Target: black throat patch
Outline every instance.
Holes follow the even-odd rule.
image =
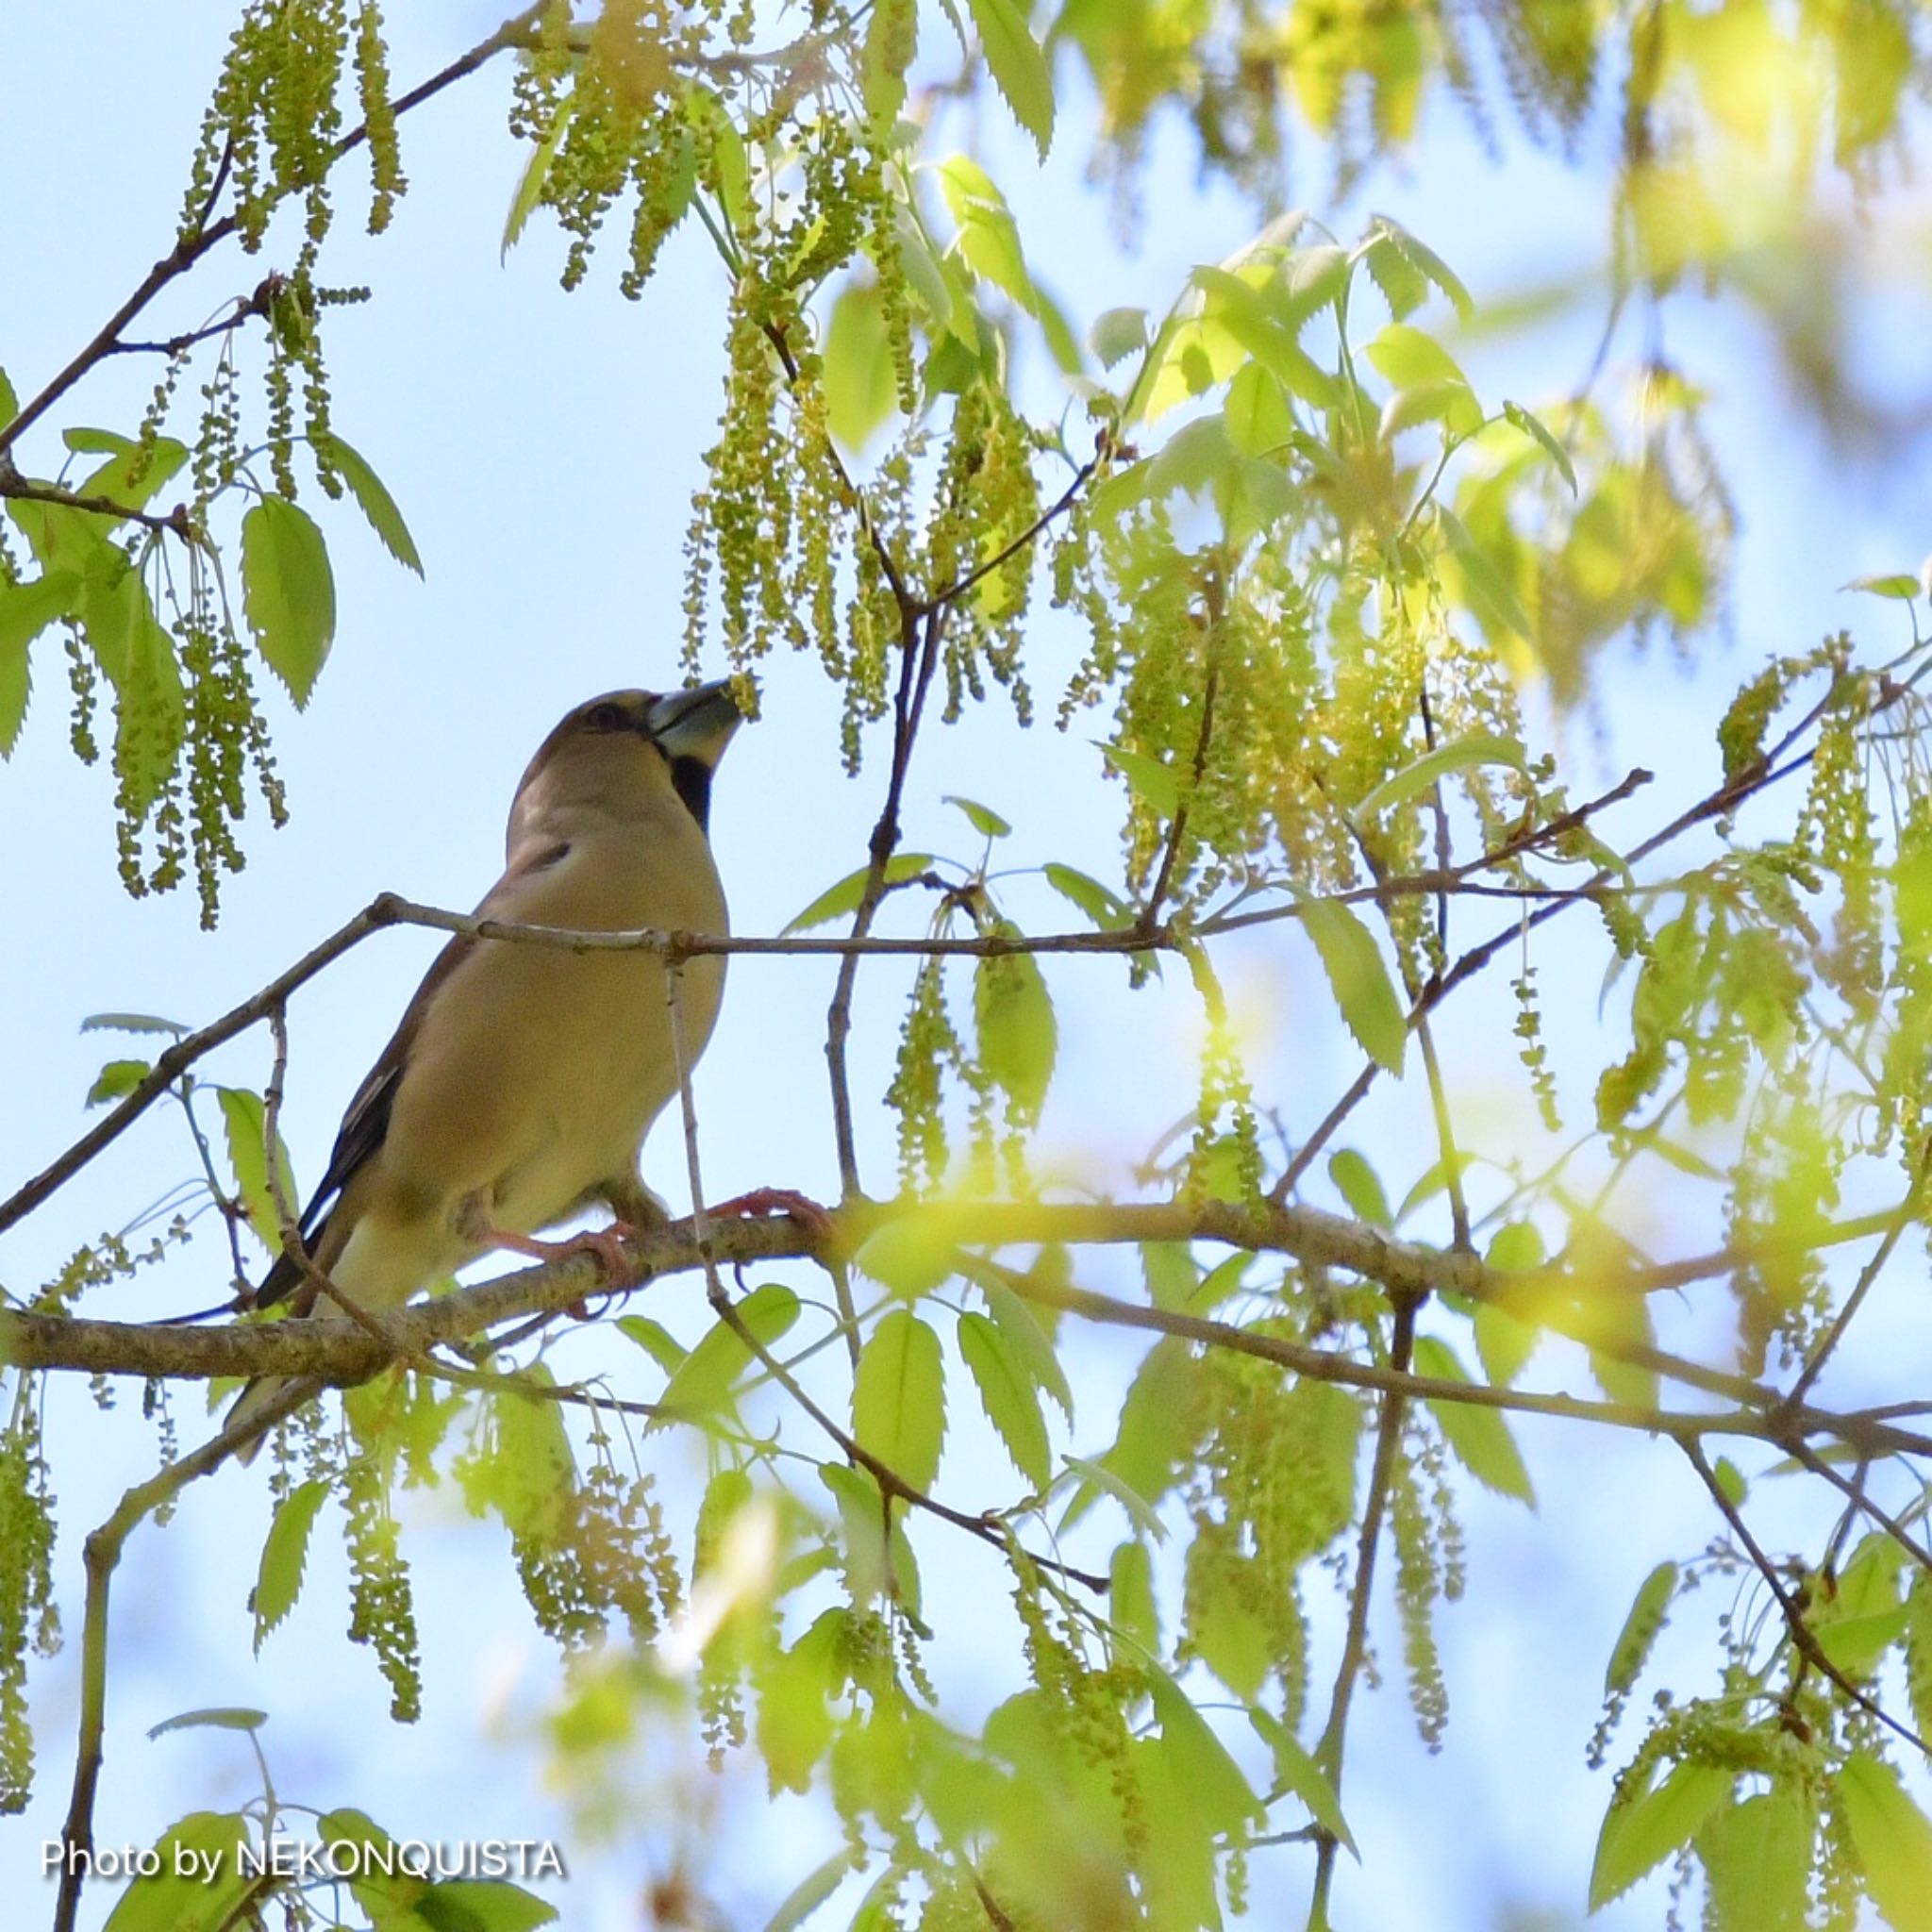
[[[708,830],[712,774],[710,766],[696,757],[674,757],[670,761],[672,781],[675,791],[702,830]]]

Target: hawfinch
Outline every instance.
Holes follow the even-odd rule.
[[[302,1215],[299,1231],[316,1269],[365,1308],[388,1310],[495,1246],[550,1255],[532,1233],[602,1201],[630,1226],[663,1224],[665,1211],[641,1183],[637,1161],[647,1131],[678,1085],[664,964],[649,951],[593,951],[458,935],[440,954],[343,1119],[327,1171]],[[520,781],[508,818],[506,871],[476,908],[477,917],[558,928],[728,933],[726,905],[706,835],[712,772],[741,717],[725,682],[663,695],[625,690],[579,705],[545,739]],[[693,957],[681,969],[681,1036],[689,1069],[710,1037],[722,994],[724,958]],[[256,1298],[259,1307],[289,1299],[294,1315],[308,1314],[319,1291],[286,1254],[271,1267]],[[266,1377],[247,1386],[230,1411],[230,1424],[254,1414],[281,1384]]]

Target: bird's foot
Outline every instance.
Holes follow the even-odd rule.
[[[556,1241],[493,1228],[488,1234],[489,1244],[544,1261],[559,1261],[589,1253],[597,1258],[606,1273],[608,1287],[626,1291],[637,1284],[638,1268],[623,1242],[641,1232],[621,1221],[598,1229],[586,1230]],[[566,1306],[567,1311],[579,1321],[589,1319],[588,1304],[581,1298]]]
[[[718,1219],[779,1214],[786,1214],[802,1224],[817,1245],[826,1245],[836,1238],[836,1224],[829,1210],[798,1191],[780,1188],[759,1188],[710,1208],[708,1212]]]

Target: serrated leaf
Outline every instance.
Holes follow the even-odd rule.
[[[927,1491],[937,1474],[944,1436],[944,1377],[941,1345],[936,1332],[909,1308],[894,1308],[884,1317],[864,1347],[855,1377],[852,1407],[854,1433],[858,1442],[913,1488]]]
[[[157,1016],[128,1012],[108,1012],[87,1016],[79,1024],[78,1031],[83,1034],[105,1029],[138,1034],[165,1033],[179,1038],[192,1030],[186,1025]]]
[[[958,1337],[961,1356],[973,1376],[986,1412],[1014,1465],[1039,1493],[1043,1493],[1051,1481],[1052,1468],[1049,1440],[1037,1391],[1030,1374],[1003,1330],[989,1318],[969,1312],[959,1317]]]
[[[1448,1446],[1473,1476],[1497,1493],[1521,1500],[1535,1509],[1534,1489],[1503,1413],[1495,1408],[1455,1400],[1430,1400],[1426,1405],[1441,1427]],[[1453,1350],[1437,1337],[1420,1337],[1414,1344],[1414,1373],[1434,1379],[1467,1383],[1469,1378]]]
[[[1213,1831],[1238,1834],[1262,1811],[1257,1799],[1226,1746],[1174,1679],[1157,1664],[1149,1671],[1147,1682],[1163,1743],[1172,1763],[1176,1786],[1190,1797],[1202,1818]]]
[[[549,127],[534,149],[519,181],[507,216],[500,247],[500,262],[505,259],[521,236],[530,215],[541,203],[554,158],[563,139],[576,106],[574,92],[558,101]]]
[[[1469,321],[1474,306],[1469,291],[1442,258],[1412,233],[1387,216],[1375,216],[1374,225],[1380,242],[1391,251],[1415,274],[1437,286],[1451,301],[1462,321]],[[1371,257],[1371,272],[1375,274],[1375,263]]]
[[[1334,901],[1310,898],[1301,901],[1301,920],[1321,958],[1339,1008],[1353,1037],[1379,1066],[1399,1074],[1404,1065],[1407,1031],[1406,1015],[1381,953],[1368,928],[1347,905]]]
[[[1470,389],[1467,377],[1454,358],[1433,337],[1407,324],[1393,321],[1367,344],[1363,352],[1374,367],[1397,390],[1432,382],[1443,382]]]
[[[689,1355],[689,1350],[674,1337],[662,1323],[647,1317],[625,1315],[617,1317],[614,1324],[618,1331],[644,1351],[667,1374],[674,1374]]]
[[[1895,1770],[1865,1750],[1851,1753],[1833,1782],[1833,1802],[1865,1874],[1869,1896],[1894,1932],[1927,1932],[1932,1926],[1932,1824],[1906,1791]]]
[[[336,434],[328,438],[330,459],[373,529],[391,557],[421,577],[425,575],[422,560],[401,512],[384,484],[361,455]]]
[[[1148,342],[1148,314],[1144,308],[1124,307],[1108,309],[1096,318],[1089,333],[1090,345],[1105,368],[1110,369],[1127,357],[1144,350]]]
[[[1919,578],[1907,574],[1889,574],[1857,577],[1840,586],[1840,591],[1862,592],[1889,599],[1907,601],[1916,598],[1922,592]]]
[[[991,1314],[1006,1335],[1036,1386],[1055,1400],[1071,1426],[1074,1419],[1074,1395],[1053,1342],[1027,1303],[1001,1276],[1000,1271],[970,1255],[958,1256],[959,1271],[974,1280],[985,1297]]]
[[[151,1740],[173,1731],[199,1728],[214,1728],[253,1731],[268,1722],[268,1714],[258,1709],[238,1707],[215,1707],[199,1708],[176,1714],[149,1727],[145,1735]]]
[[[1616,1641],[1606,1670],[1604,1689],[1606,1697],[1627,1692],[1636,1681],[1663,1625],[1667,1609],[1676,1591],[1680,1574],[1677,1564],[1668,1561],[1657,1565],[1640,1587]]]
[[[232,1923],[244,1896],[256,1882],[242,1867],[241,1848],[252,1840],[248,1821],[242,1814],[191,1813],[168,1828],[156,1842],[147,1872],[134,1878],[105,1922],[104,1932],[183,1932],[192,1927],[214,1927]]]
[[[996,184],[981,166],[963,154],[955,154],[937,166],[942,198],[958,229],[951,250],[979,277],[991,282],[1031,314],[1036,307],[1036,297],[1014,218]]]
[[[1123,899],[1105,885],[1076,869],[1056,862],[1050,862],[1041,868],[1047,881],[1058,892],[1079,909],[1101,930],[1114,929],[1126,921],[1130,909]]]
[[[672,1374],[659,1400],[659,1407],[685,1415],[699,1416],[724,1407],[733,1385],[753,1359],[751,1352],[734,1328],[720,1320],[708,1330]],[[770,1350],[795,1324],[801,1307],[796,1293],[779,1283],[761,1284],[736,1305],[739,1318],[762,1347]]]
[[[1155,758],[1113,744],[1102,743],[1099,747],[1108,760],[1120,772],[1136,796],[1158,818],[1171,820],[1179,808],[1179,780],[1174,770]]]
[[[1459,772],[1482,766],[1503,766],[1524,771],[1528,763],[1523,745],[1516,739],[1491,734],[1474,734],[1428,751],[1378,784],[1354,808],[1350,815],[1357,824],[1366,824],[1374,815],[1404,803]]]
[[[975,830],[987,837],[995,839],[1009,836],[1012,825],[998,813],[972,799],[958,795],[946,794],[941,801],[955,806],[965,815]]]
[[[255,1617],[254,1649],[258,1657],[264,1640],[289,1614],[298,1598],[304,1577],[309,1537],[318,1512],[330,1489],[327,1481],[311,1479],[291,1491],[276,1507],[261,1554],[257,1583],[250,1602]]]
[[[284,498],[270,496],[258,501],[242,518],[242,557],[245,613],[262,658],[287,688],[298,709],[306,706],[333,640],[335,625],[335,597],[332,573],[322,533],[305,511]]]
[[[1242,455],[1257,459],[1273,458],[1290,445],[1296,425],[1280,379],[1258,362],[1250,362],[1238,371],[1230,383],[1222,411],[1230,443]]]
[[[85,1107],[92,1108],[121,1097],[134,1089],[151,1071],[150,1062],[141,1059],[125,1058],[112,1060],[104,1064],[85,1097]]]
[[[1553,433],[1537,415],[1515,402],[1506,399],[1502,408],[1507,420],[1541,447],[1568,484],[1574,495],[1578,492],[1577,479],[1568,453]]]
[[[868,865],[846,875],[811,902],[781,929],[781,938],[810,929],[857,910],[863,897],[865,884],[871,871]],[[921,853],[899,853],[889,859],[883,875],[886,886],[904,884],[931,869],[936,862],[933,855]]]
[[[910,1301],[929,1293],[960,1270],[964,1259],[958,1245],[958,1228],[951,1215],[924,1213],[896,1217],[878,1225],[853,1256],[855,1265],[883,1286]]]
[[[473,1511],[491,1508],[514,1537],[545,1546],[553,1544],[563,1525],[566,1501],[576,1482],[575,1459],[559,1404],[541,1394],[521,1392],[520,1383],[541,1389],[556,1386],[550,1369],[541,1361],[524,1369],[484,1397],[491,1426],[484,1452],[465,1465],[464,1494]]]
[[[819,1477],[837,1502],[846,1550],[846,1582],[855,1601],[861,1604],[886,1592],[916,1620],[920,1609],[920,1577],[910,1543],[905,1532],[905,1509],[893,1508],[890,1538],[886,1532],[887,1512],[881,1491],[869,1471],[836,1463],[820,1465]]]
[[[1601,1828],[1589,1890],[1589,1909],[1593,1912],[1616,1898],[1691,1839],[1716,1808],[1729,1797],[1734,1782],[1734,1773],[1696,1764],[1678,1765],[1661,1785],[1625,1803],[1613,1803]]]
[[[37,636],[50,624],[75,611],[82,580],[72,569],[44,570],[41,576],[21,585],[0,582],[0,757],[10,756],[24,720],[30,691],[29,648]]]
[[[265,1106],[261,1096],[245,1090],[219,1086],[215,1090],[224,1120],[226,1149],[238,1196],[246,1210],[251,1227],[272,1255],[282,1252],[281,1221],[269,1179]],[[284,1202],[292,1215],[299,1202],[286,1144],[277,1142],[277,1174]]]
[[[1055,108],[1051,71],[1044,52],[1033,36],[1024,8],[1013,0],[968,0],[989,70],[1000,92],[1022,127],[1032,136],[1041,158],[1045,159],[1053,134]]]
[[[1058,1052],[1058,1027],[1052,1001],[1037,959],[1025,953],[983,958],[975,963],[974,992],[979,1062],[985,1074],[1006,1093],[1013,1119],[1026,1125],[1037,1123],[1051,1082]],[[1000,930],[1012,931],[1002,923]]]
[[[1473,1329],[1478,1357],[1491,1383],[1500,1387],[1510,1386],[1540,1344],[1541,1330],[1489,1302],[1478,1303],[1474,1315]]]
[[[1696,1835],[1696,1851],[1705,1870],[1713,1932],[1804,1932],[1807,1924],[1807,1896],[1816,1821],[1807,1796],[1781,1783],[1773,1790],[1714,1811]]]

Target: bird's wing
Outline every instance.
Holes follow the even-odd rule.
[[[379,1153],[386,1138],[396,1094],[407,1075],[410,1050],[437,993],[482,941],[461,933],[449,941],[420,983],[396,1030],[350,1103],[341,1125],[326,1172],[309,1198],[299,1223],[305,1252],[313,1257],[320,1247],[331,1216],[355,1175]],[[518,882],[556,862],[568,848],[556,842],[532,841],[518,851],[505,874],[476,908],[475,917],[501,915],[501,902]],[[255,1296],[257,1307],[274,1306],[304,1283],[303,1272],[287,1255],[275,1259]]]

